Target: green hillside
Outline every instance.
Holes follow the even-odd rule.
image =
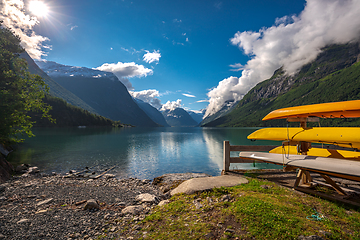
[[[202,126],[221,127],[239,127],[262,126],[284,126],[287,122],[284,120],[261,121],[262,118],[270,112],[276,109],[287,107],[329,102],[353,100],[360,99],[360,64],[357,59],[360,53],[358,43],[355,44],[337,45],[326,48],[318,57],[315,61],[303,67],[300,72],[292,76],[286,76],[281,69],[277,70],[271,78],[259,84],[246,94],[233,111],[228,114],[209,123]],[[321,126],[360,126],[360,119],[321,119]]]
[[[91,113],[88,111],[72,105],[68,103],[62,99],[48,95],[42,100],[46,103],[53,107],[52,108],[49,113],[51,114],[52,118],[56,120],[56,123],[52,123],[48,120],[44,118],[41,118],[41,115],[36,113],[31,113],[32,121],[35,121],[34,126],[37,127],[53,127],[76,126],[113,126],[114,121],[98,115]]]

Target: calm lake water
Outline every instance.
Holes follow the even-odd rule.
[[[280,144],[267,141],[259,141],[253,142],[245,138],[258,128],[172,128],[123,128],[119,129],[113,128],[50,128],[34,129],[35,137],[27,139],[11,155],[10,161],[15,165],[23,163],[27,163],[39,167],[42,171],[50,173],[52,172],[63,173],[73,169],[78,170],[98,165],[105,167],[117,166],[111,173],[115,174],[118,178],[135,177],[142,179],[152,179],[163,174],[168,173],[200,172],[219,176],[222,170],[223,146],[223,140],[229,140],[231,145],[263,145]],[[236,169],[278,168],[276,165],[263,163],[244,163],[230,166]]]

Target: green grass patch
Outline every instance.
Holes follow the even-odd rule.
[[[297,239],[301,235],[307,236],[317,235],[327,239],[360,239],[360,210],[347,207],[315,197],[298,193],[278,186],[271,182],[251,178],[248,184],[227,188],[217,188],[211,191],[187,195],[177,195],[171,198],[171,202],[161,207],[157,207],[143,220],[144,227],[142,231],[147,232],[145,239],[227,239],[231,238],[248,239]],[[318,222],[310,217],[318,212],[320,218]],[[196,207],[195,202],[200,203],[202,207]],[[230,200],[223,197],[230,196]]]

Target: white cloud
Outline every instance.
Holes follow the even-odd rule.
[[[160,109],[162,105],[161,102],[161,100],[157,98],[160,96],[160,95],[158,91],[154,89],[147,89],[149,90],[137,91],[139,92],[131,91],[129,92],[133,97],[141,100],[150,104],[154,107],[158,109]]]
[[[222,80],[217,87],[209,91],[210,102],[207,108],[206,116],[210,115],[218,111],[224,105],[226,100],[233,100],[238,101],[253,87],[258,83],[271,77],[275,70],[283,66],[287,74],[294,74],[304,65],[315,59],[323,47],[330,44],[342,44],[359,39],[360,33],[360,1],[356,0],[308,0],[304,10],[297,16],[287,16],[276,19],[275,25],[269,28],[263,28],[256,32],[249,31],[241,32],[237,32],[230,41],[252,58],[244,65],[244,69],[240,78],[232,77]]]
[[[231,71],[235,71],[238,72],[236,71],[241,71],[245,69],[245,68],[242,64],[238,63],[236,63],[228,66],[232,67],[230,68],[234,68],[229,70]]]
[[[41,56],[47,55],[43,50],[42,52],[43,42],[50,40],[46,37],[44,37],[35,33],[32,28],[39,23],[38,19],[29,15],[25,14],[25,9],[23,0],[0,0],[0,18],[3,22],[3,25],[13,30],[15,34],[19,36],[21,41],[21,45],[28,53],[33,59],[41,59]]]
[[[155,61],[159,62],[159,60],[161,56],[160,51],[159,53],[159,49],[158,51],[153,50],[155,51],[151,53],[149,51],[145,51],[147,52],[143,57],[143,61],[148,62],[146,63],[151,63]]]
[[[75,26],[71,26],[70,31],[71,29],[71,31],[79,26],[75,25],[73,25]]]
[[[181,108],[181,104],[182,100],[180,99],[179,99],[175,101],[168,101],[163,105],[162,106],[160,110],[162,111],[171,110],[175,110],[177,108]]]
[[[196,101],[197,103],[208,102],[210,101],[206,99],[202,100]]]
[[[183,93],[181,94],[187,97],[195,98],[196,96],[189,94]]]
[[[133,89],[131,83],[128,78],[137,77],[145,77],[148,75],[154,74],[152,70],[144,67],[143,65],[139,65],[133,62],[125,63],[120,62],[116,63],[105,63],[101,66],[93,69],[114,73],[125,86],[129,89]]]

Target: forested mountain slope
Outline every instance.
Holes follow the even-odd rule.
[[[44,82],[49,86],[50,90],[49,92],[52,96],[60,98],[64,100],[68,103],[72,105],[76,106],[93,113],[96,113],[96,111],[82,100],[78,97],[57,83],[52,79],[43,71],[42,71],[34,61],[28,54],[27,52],[20,53],[20,57],[25,59],[27,61],[28,65],[28,69],[30,73],[39,75],[39,76],[43,78]]]
[[[224,116],[201,126],[234,127],[267,126],[282,126],[286,123],[282,120],[260,121],[264,116],[273,110],[286,107],[320,103],[360,99],[360,65],[359,61],[360,51],[359,43],[352,43],[350,44],[329,46],[325,48],[315,61],[302,67],[298,73],[292,76],[285,75],[282,69],[277,70],[271,78],[258,84],[246,94],[233,111]],[[341,126],[355,125],[360,126],[360,119],[347,119],[343,120],[323,120],[322,125],[343,125]]]

